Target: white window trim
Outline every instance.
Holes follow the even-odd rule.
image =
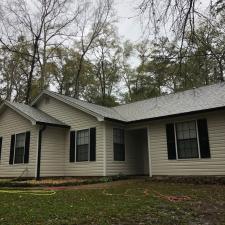
[[[199,134],[198,127],[197,120],[195,120],[196,131],[197,139],[198,151],[199,157],[197,158],[201,159],[200,145],[199,140]]]
[[[13,161],[13,165],[24,165],[25,163],[24,162],[25,152],[26,138],[26,132],[22,132],[21,133],[17,133],[15,134],[15,138],[14,142],[15,140],[14,148]],[[21,163],[15,163],[15,159],[16,145],[16,136],[20,134],[25,134],[24,145],[23,160],[23,162]]]
[[[93,161],[90,161],[90,128],[86,128],[88,129],[82,129],[74,131],[76,132],[75,143],[75,163],[88,163]],[[89,136],[88,151],[88,160],[82,161],[77,161],[77,146],[78,132],[82,131],[86,131],[84,130],[88,130]]]
[[[88,150],[88,162],[90,162],[90,127],[88,130],[89,137]]]
[[[116,163],[122,163],[126,162],[126,142],[125,138],[126,140],[125,135],[125,129],[120,127],[113,127],[113,132],[112,133],[113,139],[112,137],[113,147],[113,162]],[[124,134],[124,141],[123,145],[124,143],[124,148],[125,160],[115,160],[114,157],[114,142],[115,144],[114,139],[114,132],[113,134],[114,130],[114,129],[118,129],[123,130]],[[119,142],[118,144],[120,144]]]
[[[201,158],[200,149],[199,136],[198,131],[197,120],[195,120],[191,119],[193,120],[188,120],[176,122],[174,122],[174,130],[175,142],[176,156],[176,160],[181,161],[196,160],[203,159]],[[197,143],[198,149],[198,157],[196,158],[178,158],[178,154],[177,139],[177,135],[176,124],[178,123],[182,123],[189,122],[191,121],[195,122],[196,132]]]
[[[73,162],[77,163],[77,153],[76,155],[77,149],[77,132],[79,131],[75,130],[75,150],[74,148],[75,154],[74,152],[75,156],[75,161]]]
[[[177,160],[179,160],[178,156],[178,152],[177,141],[177,135],[176,124],[178,123],[174,123],[174,131],[175,143],[176,157]]]

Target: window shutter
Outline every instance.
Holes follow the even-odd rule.
[[[96,161],[96,128],[90,128],[90,161]]]
[[[29,163],[29,156],[30,142],[30,132],[28,132],[30,131],[26,132],[25,147],[24,159],[24,163]]]
[[[169,160],[173,160],[176,159],[176,150],[175,137],[174,124],[167,124],[166,127],[167,144],[168,158]]]
[[[198,128],[198,132],[199,140],[200,150],[201,158],[209,158],[211,157],[209,144],[208,131],[207,120],[205,119],[201,119],[197,121]]]
[[[2,147],[2,142],[3,138],[1,136],[0,139],[0,161],[1,159]]]
[[[10,153],[9,160],[9,164],[13,164],[14,155],[14,151],[15,139],[15,135],[12,135],[11,138]]]
[[[70,134],[70,162],[75,162],[75,153],[76,139],[76,133],[75,131],[71,131]]]

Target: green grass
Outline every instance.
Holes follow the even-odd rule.
[[[174,184],[159,183],[140,180],[134,181],[124,181],[117,185],[105,190],[74,190],[56,191],[55,195],[38,196],[29,194],[15,193],[0,193],[0,225],[55,225],[98,224],[103,225],[110,224],[130,225],[143,224],[166,225],[185,225],[183,224],[191,225],[200,224],[221,225],[225,224],[225,186],[210,185],[206,186],[200,185]],[[190,201],[186,201],[173,203],[157,196],[154,191],[157,191],[164,195],[177,195],[175,196],[186,195],[192,198]]]

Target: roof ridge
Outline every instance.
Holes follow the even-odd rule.
[[[117,106],[110,107],[104,106],[97,104],[89,102],[84,100],[78,99],[75,98],[64,94],[60,94],[56,92],[45,89],[44,92],[49,92],[56,95],[61,96],[62,96],[73,99],[74,100],[89,104],[101,107],[107,109],[112,109],[116,112],[118,113],[116,109],[121,107],[124,106],[138,103],[143,102],[149,101],[151,100],[155,100],[163,98],[170,96],[178,95],[184,93],[186,93],[192,91],[198,90],[203,88],[207,88],[213,86],[224,84],[225,86],[225,82],[218,82],[218,83],[207,85],[203,85],[199,87],[195,88],[191,88],[183,91],[179,91],[174,93],[171,93],[159,96],[149,98],[132,102],[128,103],[121,104]]]
[[[75,98],[57,93],[49,90],[45,90],[34,100],[32,105],[34,105],[43,94],[45,94],[57,99],[65,103],[81,110],[95,117],[100,121],[104,121],[104,118],[127,122],[132,121],[148,118],[154,118],[167,115],[177,114],[185,112],[197,111],[210,108],[225,107],[225,102],[224,98],[221,99],[220,95],[225,93],[225,89],[224,88],[225,82],[221,82],[213,84],[200,87],[174,93],[167,94],[165,95],[134,102],[114,107],[107,107],[99,105]]]

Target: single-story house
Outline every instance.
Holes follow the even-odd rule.
[[[45,90],[29,105],[5,101],[0,107],[0,177],[35,177],[74,176],[108,176],[120,174],[133,175],[147,175],[151,176],[158,175],[225,175],[225,83],[214,84],[174,94],[167,95],[110,108],[97,105]]]

